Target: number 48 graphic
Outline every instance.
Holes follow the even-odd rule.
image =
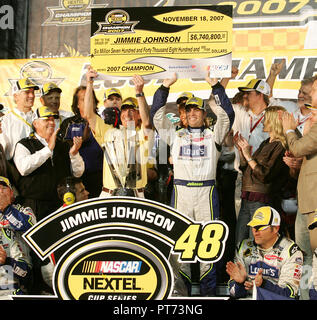
[[[195,262],[197,259],[203,262],[216,262],[221,258],[225,248],[225,242],[228,236],[228,229],[227,225],[222,222],[218,221],[213,221],[205,225],[199,224],[191,224],[179,238],[175,243],[173,251],[176,253],[180,253],[180,257],[181,261],[191,262]]]

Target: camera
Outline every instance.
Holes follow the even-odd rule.
[[[120,110],[116,107],[108,107],[110,108],[105,108],[102,114],[102,118],[103,118],[105,123],[108,124],[112,125],[118,129],[121,123],[120,116]]]

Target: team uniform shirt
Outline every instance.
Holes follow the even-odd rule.
[[[206,221],[216,217],[217,215],[213,216],[214,211],[211,203],[213,199],[213,193],[216,176],[217,163],[221,153],[221,145],[226,135],[230,131],[234,118],[234,114],[231,103],[226,95],[223,87],[218,82],[212,89],[215,99],[216,104],[214,111],[217,116],[217,122],[213,128],[206,127],[198,128],[183,128],[175,129],[175,124],[166,119],[166,106],[163,106],[157,110],[153,117],[153,123],[158,132],[161,139],[171,146],[171,153],[174,169],[174,180],[175,202],[174,206],[182,212],[198,221]],[[158,104],[162,102],[158,98]],[[203,201],[207,198],[207,202]]]
[[[29,111],[28,113],[20,112],[17,108],[13,108],[13,110],[3,116],[1,125],[2,129],[2,134],[0,134],[0,143],[3,147],[7,160],[11,160],[13,158],[16,144],[23,138],[28,137],[33,130],[32,127],[32,123],[35,115],[33,111]]]
[[[50,158],[53,156],[53,151],[51,151],[46,140],[35,133],[36,138],[44,145],[44,148],[32,154],[23,144],[19,143],[16,146],[16,150],[14,156],[14,161],[18,170],[19,170],[20,174],[24,176],[28,175],[38,168],[43,164]],[[78,151],[76,155],[69,154],[70,159],[71,163],[71,167],[74,177],[81,177],[84,171],[85,167],[84,162]]]
[[[126,155],[128,154],[132,155],[133,152],[130,153],[131,150],[127,143],[127,137],[131,135],[135,135],[134,139],[136,152],[135,159],[129,162],[133,165],[135,163],[137,168],[136,189],[146,188],[147,180],[147,173],[149,150],[149,137],[145,135],[143,127],[138,128],[134,131],[132,130],[128,130],[121,125],[119,129],[105,123],[100,117],[96,117],[96,122],[94,136],[99,145],[102,147],[105,154],[105,148],[108,155],[112,158],[109,160],[106,155],[104,156],[103,175],[103,187],[112,190],[123,187],[114,179],[111,169],[111,164],[114,164],[114,169],[117,173],[117,168],[121,166],[125,170],[127,163]],[[108,152],[112,148],[113,152]],[[116,156],[114,153],[116,150]]]
[[[19,204],[11,204],[3,211],[0,210],[0,228],[10,228],[17,231],[25,231],[32,227],[36,222],[36,219],[34,214],[31,208],[29,207],[24,207]]]
[[[317,300],[317,248],[316,248],[313,255],[312,272],[311,280],[310,281],[312,285],[310,290],[309,291],[309,295],[311,300]]]
[[[245,268],[247,272],[247,280],[252,281],[260,269],[263,269],[262,278],[263,276],[263,282],[261,287],[277,294],[291,298],[296,298],[298,292],[302,269],[303,261],[303,255],[298,246],[291,240],[284,237],[279,237],[275,244],[271,248],[265,249],[261,249],[252,239],[247,239],[242,241],[236,253],[235,262],[240,262]],[[242,298],[248,295],[243,283],[238,283],[233,280],[229,280],[229,291],[231,296],[235,298]]]
[[[171,148],[171,153],[174,171],[174,193],[173,206],[181,212],[196,221],[204,222],[219,219],[219,201],[215,186],[217,163],[221,153],[221,145],[226,135],[230,131],[234,118],[234,112],[230,101],[227,96],[223,87],[218,83],[212,87],[212,92],[214,96],[216,104],[213,110],[217,116],[217,121],[214,127],[188,128],[175,128],[175,125],[170,120],[166,120],[166,106],[162,106],[163,99],[153,100],[154,110],[157,110],[153,116],[153,123],[160,136]],[[211,263],[200,263],[200,290],[202,295],[215,293],[216,281],[216,270]],[[191,283],[191,273],[190,264],[182,263],[179,272]],[[156,104],[162,107],[157,108]]]
[[[10,299],[9,295],[23,294],[25,293],[23,284],[27,281],[30,276],[30,271],[32,267],[30,256],[26,254],[23,250],[24,244],[21,244],[21,238],[17,237],[14,231],[8,228],[0,228],[0,243],[6,252],[7,257],[4,264],[0,265],[0,299]]]

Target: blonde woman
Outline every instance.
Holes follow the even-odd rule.
[[[263,131],[269,133],[269,138],[262,142],[258,149],[252,155],[251,148],[246,139],[238,133],[234,136],[234,141],[239,151],[240,159],[240,168],[243,173],[242,181],[241,204],[241,208],[238,217],[236,232],[236,244],[240,243],[243,239],[252,238],[252,234],[247,226],[247,224],[251,219],[254,212],[260,207],[270,205],[280,212],[281,208],[282,189],[289,180],[289,167],[283,162],[283,157],[287,148],[286,138],[283,132],[283,129],[279,114],[286,111],[283,107],[277,106],[271,106],[266,108],[265,113]]]

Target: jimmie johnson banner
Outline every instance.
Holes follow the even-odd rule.
[[[194,78],[205,77],[207,66],[211,71],[212,75],[218,77],[231,77],[232,45],[232,6],[206,6],[202,7],[184,6],[178,7],[148,8],[144,7],[126,8],[102,8],[92,9],[91,36],[91,57],[92,65],[102,79],[123,79],[132,76],[137,73],[145,78],[164,78],[173,72],[177,73],[179,78]]]
[[[170,254],[179,255],[179,261],[194,262],[206,262],[213,263],[219,261],[223,254],[228,234],[228,226],[219,220],[211,221],[205,225],[193,221],[172,208],[153,201],[127,197],[114,197],[103,199],[96,198],[76,203],[58,210],[39,222],[22,236],[42,260],[50,256],[55,263],[53,277],[53,289],[56,295],[48,297],[63,300],[164,300],[170,297],[173,286],[173,274],[169,260]],[[22,296],[23,300],[33,296]]]

